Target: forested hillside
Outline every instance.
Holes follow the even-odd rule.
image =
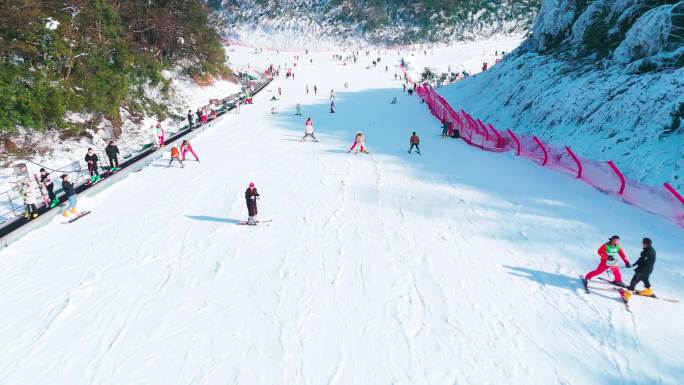
[[[52,129],[61,130],[65,133],[78,134],[86,126],[67,123],[64,116],[69,112],[83,113],[96,118],[106,118],[117,128],[120,124],[120,108],[124,107],[132,112],[150,112],[162,117],[167,113],[162,100],[169,87],[161,73],[164,69],[180,67],[189,75],[201,77],[211,74],[228,74],[224,64],[224,53],[216,33],[208,24],[208,8],[201,1],[187,0],[149,1],[145,0],[6,0],[0,8],[0,136],[6,137],[22,129],[42,131]],[[145,93],[148,88],[158,89],[159,98],[155,100]]]
[[[214,0],[209,3],[219,11],[225,22],[225,28],[230,33],[240,33],[243,40],[256,30],[291,32],[305,36],[321,36],[337,40],[356,39],[363,38],[373,43],[387,44],[435,41],[448,41],[479,37],[499,32],[504,33],[525,31],[531,26],[540,4],[540,0],[493,0],[489,1],[475,0],[331,0]]]

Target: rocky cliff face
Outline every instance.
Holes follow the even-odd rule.
[[[450,87],[445,93],[454,104],[502,127],[510,127],[522,132],[533,132],[558,145],[570,145],[585,156],[599,160],[613,159],[632,177],[655,185],[668,180],[684,188],[684,1],[600,0],[591,2],[574,0],[545,0],[529,37],[520,48],[486,72]]]

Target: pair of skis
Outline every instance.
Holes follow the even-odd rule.
[[[237,225],[252,226],[256,226],[260,224],[264,225],[265,226],[270,226],[270,224],[273,220],[271,219],[266,220],[256,221],[256,224],[252,225],[251,225],[246,221],[241,221],[236,223]]]
[[[597,278],[602,282],[610,285],[607,290],[612,290],[618,292],[627,309],[631,311],[629,308],[629,301],[632,295],[634,295],[656,299],[672,303],[676,303],[680,302],[677,299],[661,297],[654,295],[656,294],[650,296],[642,295],[637,291],[632,291],[628,289],[624,283],[611,281],[603,277]],[[588,281],[583,276],[579,276],[583,284],[585,291],[587,294],[591,293],[590,288],[588,285]]]

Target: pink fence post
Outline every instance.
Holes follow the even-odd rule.
[[[567,153],[569,154],[576,163],[578,167],[577,178],[581,178],[582,176],[582,171],[583,171],[581,162],[577,156],[574,153],[567,145],[565,148]]]
[[[517,146],[516,156],[519,156],[521,153],[521,143],[520,141],[513,131],[509,129],[507,129],[507,131],[511,137],[512,137],[515,142]]]
[[[611,168],[619,178],[621,182],[621,185],[618,194],[621,195],[624,193],[626,182],[624,175],[621,172],[617,167],[613,161],[608,161],[608,163]]]
[[[546,165],[548,161],[548,152],[546,148],[539,138],[537,136],[533,135],[533,138],[534,140],[539,146],[542,150],[544,155],[544,157],[542,165]]]
[[[678,201],[684,205],[684,197],[677,192],[675,188],[668,183],[666,183],[668,182],[664,183],[664,187],[671,193],[673,194]]]

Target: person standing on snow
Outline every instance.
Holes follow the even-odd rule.
[[[335,101],[333,100],[331,100],[330,107],[330,113],[335,113]]]
[[[165,131],[162,127],[161,122],[158,121],[155,128],[156,130],[156,135],[158,139],[158,142],[160,147],[164,146],[165,135]]]
[[[278,92],[279,96],[282,96],[282,91],[281,87],[278,87]]]
[[[306,88],[306,93],[308,96],[309,92],[309,87],[307,83]]]
[[[117,145],[111,140],[106,147],[105,152],[108,158],[110,166],[110,172],[119,169],[118,155],[120,152]]]
[[[314,90],[314,94],[317,95],[317,87],[315,84],[313,88]]]
[[[20,194],[24,200],[25,210],[24,218],[28,220],[34,218],[38,217],[36,205],[36,198],[35,193],[28,178],[24,178],[26,179],[22,182],[20,186]]]
[[[256,217],[258,213],[257,206],[257,201],[260,196],[255,187],[254,183],[250,183],[245,193],[246,204],[248,211],[248,218],[247,225],[256,225],[257,221]]]
[[[173,145],[173,146],[170,153],[170,160],[167,166],[167,168],[171,166],[172,162],[175,160],[180,164],[181,168],[184,168],[184,164],[180,158],[180,152],[177,146]]]
[[[191,110],[188,110],[187,117],[188,124],[188,128],[191,130],[194,128],[193,123],[193,115]]]
[[[359,148],[360,149],[356,151],[358,152],[359,150],[363,153],[368,153],[368,152],[365,148],[364,143],[365,145],[365,138],[361,131],[358,131],[355,137],[353,145],[350,148],[348,152],[349,152],[353,151],[356,147],[358,144]]]
[[[408,151],[409,154],[411,154],[412,149],[415,147],[417,151],[417,152],[420,156],[419,141],[420,141],[418,135],[417,137],[416,132],[413,132],[411,137],[410,138],[410,148]]]
[[[199,127],[201,123],[202,113],[201,109],[199,107],[195,113],[196,117],[195,123],[196,121],[197,126]]]
[[[90,175],[90,182],[91,184],[100,180],[101,178],[99,174],[98,167],[99,158],[92,148],[88,148],[87,152],[84,159],[88,166],[88,170]]]
[[[586,275],[584,280],[585,284],[594,277],[602,273],[607,270],[611,270],[614,278],[613,283],[620,286],[625,286],[622,282],[622,277],[619,269],[617,265],[618,261],[618,257],[621,258],[627,268],[632,267],[627,257],[619,244],[620,237],[616,235],[613,235],[608,242],[602,245],[598,250],[598,254],[600,257],[600,262],[596,269],[590,272]]]
[[[199,158],[198,157],[194,151],[192,146],[188,140],[183,140],[180,150],[182,161],[186,161],[186,154],[189,152],[195,157],[197,162],[199,162]]]
[[[308,137],[310,136],[315,142],[319,142],[318,141],[314,134],[312,119],[310,117],[306,120],[305,125],[305,134],[301,141],[303,141]]]
[[[302,115],[301,110],[301,108],[300,103],[297,103],[296,108],[296,114],[297,116],[301,116]]]
[[[637,267],[628,287],[629,291],[634,291],[638,282],[644,282],[645,289],[637,292],[640,295],[649,296],[653,296],[653,291],[651,288],[650,279],[650,274],[652,273],[656,259],[656,252],[652,245],[652,240],[648,238],[643,238],[642,245],[643,249],[638,260],[632,265]]]
[[[49,207],[51,208],[55,206],[59,203],[54,192],[54,184],[47,171],[43,167],[40,170],[40,177],[39,182],[44,186],[48,193],[48,196],[51,202]]]
[[[72,214],[78,214],[77,205],[77,197],[74,185],[70,182],[67,174],[61,175],[62,183],[62,188],[68,201],[68,205],[63,214],[64,217],[68,217]]]
[[[333,90],[331,90],[330,95],[330,100],[335,100],[335,91]]]

